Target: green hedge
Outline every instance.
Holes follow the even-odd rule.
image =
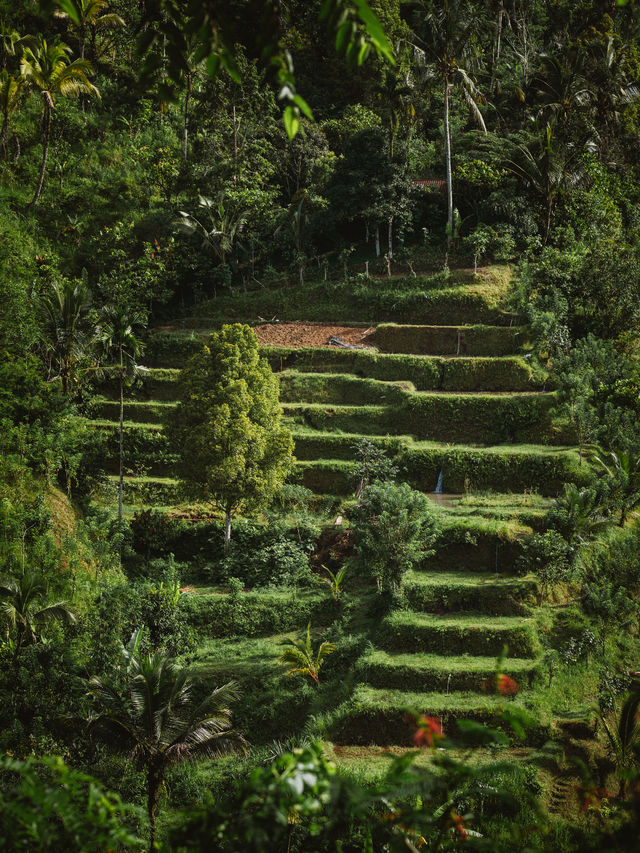
[[[538,586],[535,580],[524,578],[498,578],[493,574],[484,576],[474,573],[475,583],[470,583],[468,577],[459,577],[452,573],[445,574],[444,579],[440,575],[436,579],[427,572],[415,572],[406,577],[403,586],[403,599],[412,610],[436,613],[473,611],[496,615],[528,615],[530,608],[536,604],[535,596]]]
[[[549,412],[555,402],[555,396],[551,394],[518,394],[499,396],[472,394],[438,394],[423,393],[408,396],[402,411],[395,412],[393,419],[401,433],[410,433],[417,437],[436,441],[493,445],[498,443],[518,441],[520,432],[526,430],[528,440],[543,442],[552,433]]]
[[[206,334],[197,335],[192,333],[166,332],[157,332],[150,335],[146,346],[144,358],[145,364],[151,367],[182,368],[190,357],[201,350],[207,338]]]
[[[295,444],[295,456],[300,461],[342,460],[351,462],[355,461],[355,445],[364,438],[386,452],[391,458],[402,450],[409,438],[390,436],[367,436],[355,433],[339,434],[320,432],[297,432],[293,432]]]
[[[522,448],[516,445],[478,449],[469,447],[424,448],[408,446],[397,455],[396,461],[407,480],[413,487],[423,491],[434,491],[441,470],[443,474],[443,488],[445,492],[459,493],[468,488],[479,491],[492,490],[499,492],[522,492],[526,489],[533,489],[544,495],[553,496],[560,491],[564,482],[575,482],[581,485],[588,483],[592,475],[590,467],[586,464],[580,465],[577,451],[561,449]]]
[[[170,402],[146,402],[130,400],[125,400],[124,407],[124,415],[125,421],[144,424],[158,424],[162,423],[168,412],[174,404]],[[119,402],[115,400],[104,400],[96,399],[92,404],[91,408],[95,418],[101,418],[115,422],[119,421]]]
[[[493,445],[518,441],[521,435],[529,442],[544,443],[553,433],[549,413],[555,401],[554,394],[525,395],[521,394],[499,396],[472,394],[435,394],[426,392],[419,394],[407,394],[401,406],[359,406],[308,404],[284,404],[285,413],[292,422],[321,431],[338,431],[350,433],[412,435],[419,439],[447,442]]]
[[[132,469],[145,468],[153,475],[162,477],[171,476],[175,472],[176,455],[170,452],[166,436],[161,429],[129,425],[125,423],[123,433],[123,458],[125,469]],[[103,459],[107,470],[116,472],[119,462],[119,434],[118,423],[95,425],[96,431],[101,435],[103,444]]]
[[[311,462],[297,462],[289,478],[289,482],[300,484],[318,494],[347,495],[353,493],[355,486],[355,464],[340,460],[319,460]]]
[[[338,611],[336,602],[327,594],[301,591],[297,593],[267,590],[244,592],[234,599],[229,594],[217,594],[184,596],[181,600],[181,608],[189,624],[197,630],[202,637],[219,638],[234,636],[255,636],[288,632],[306,627],[310,620],[314,626],[328,625],[336,616]]]
[[[492,571],[496,572],[513,571],[517,559],[521,556],[525,537],[531,533],[530,529],[521,530],[519,527],[498,522],[490,522],[481,518],[451,519],[444,517],[433,547],[436,554],[422,562],[421,568],[427,571]]]
[[[391,382],[403,382],[412,384],[418,391],[441,390],[511,391],[534,390],[541,387],[546,377],[535,375],[528,361],[520,356],[510,356],[498,358],[472,357],[448,358],[421,355],[382,353],[366,350],[348,350],[328,347],[304,348],[262,347],[261,351],[267,358],[273,370],[278,372],[291,369],[297,372],[354,374],[359,377]]]
[[[126,399],[169,401],[177,399],[178,394],[178,384],[179,370],[171,368],[149,368],[139,372],[133,383],[126,388]],[[100,393],[107,397],[114,399],[119,396],[119,386],[116,379],[107,379],[98,385]]]
[[[278,374],[280,389],[280,401],[284,403],[298,402],[359,405],[374,404],[390,404],[401,405],[407,393],[399,386],[371,379],[360,379],[348,374],[337,374],[321,373],[317,374],[293,372],[288,371]]]
[[[406,611],[394,611],[382,622],[377,641],[385,650],[406,652],[423,650],[442,655],[470,654],[484,656],[499,656],[506,644],[514,657],[535,657],[539,649],[539,643],[534,623],[523,621],[515,617],[471,617],[443,618]]]
[[[411,746],[413,733],[405,718],[405,712],[424,714],[441,718],[445,732],[451,731],[455,720],[468,719],[499,727],[504,701],[491,696],[481,696],[476,694],[412,693],[396,690],[379,690],[363,685],[357,687],[351,699],[337,710],[329,726],[330,737],[335,744],[370,745],[368,744]],[[536,725],[527,729],[525,743],[542,745],[550,736],[550,726],[545,722],[538,721]]]
[[[441,382],[443,360],[407,355],[380,354],[370,350],[351,350],[334,347],[292,348],[262,346],[261,350],[275,372],[290,369],[302,372],[323,373],[343,373],[354,374],[360,377],[394,382],[399,381],[410,382],[419,390],[437,389]]]
[[[376,327],[375,344],[381,351],[391,353],[406,353],[440,355],[456,355],[458,351],[458,340],[460,340],[460,355],[481,356],[502,356],[520,351],[525,335],[525,328],[513,326],[492,326],[479,324],[467,326],[457,326],[450,319],[447,325],[400,325],[393,323],[382,323]],[[471,323],[480,318],[471,316]]]
[[[169,506],[184,501],[179,481],[170,478],[150,477],[125,477],[123,489],[125,503],[131,505],[164,506]],[[117,477],[110,478],[115,482]]]
[[[403,690],[410,688],[451,693],[461,691],[481,691],[488,680],[495,676],[496,658],[466,656],[458,658],[444,658],[438,655],[402,654],[389,654],[380,650],[374,649],[359,659],[355,669],[356,678],[376,688]],[[529,686],[540,671],[540,662],[527,659],[508,659],[504,670],[523,687]]]

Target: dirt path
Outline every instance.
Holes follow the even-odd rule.
[[[329,336],[339,337],[346,343],[359,346],[371,346],[375,327],[355,327],[331,325],[326,325],[319,323],[301,323],[297,322],[283,323],[274,324],[266,323],[254,328],[261,344],[295,347],[311,347],[328,346]]]

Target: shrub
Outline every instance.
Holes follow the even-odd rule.
[[[433,506],[425,495],[412,489],[405,483],[398,485],[387,482],[378,482],[368,486],[351,514],[354,530],[354,542],[358,553],[357,564],[361,570],[375,578],[379,592],[397,590],[404,574],[431,553],[430,548],[434,541],[437,529]]]

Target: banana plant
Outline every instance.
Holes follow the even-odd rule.
[[[342,589],[341,586],[347,571],[346,565],[341,567],[335,574],[327,567],[323,565],[322,567],[329,577],[319,577],[317,582],[327,585],[330,589],[332,596],[335,601],[339,601],[342,593]]]
[[[300,675],[310,677],[317,686],[319,682],[319,671],[326,657],[335,651],[336,647],[334,643],[325,641],[320,644],[316,652],[313,651],[310,634],[311,628],[311,622],[308,622],[305,640],[293,640],[289,638],[285,639],[284,644],[291,646],[283,652],[279,659],[283,663],[291,666],[286,675]]]

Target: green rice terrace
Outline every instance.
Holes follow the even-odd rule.
[[[264,354],[278,377],[284,422],[294,433],[296,464],[290,480],[311,490],[324,524],[314,565],[348,552],[348,518],[354,490],[354,445],[364,437],[383,450],[399,469],[401,479],[432,497],[440,525],[433,555],[405,577],[401,608],[371,618],[375,595],[355,589],[345,611],[320,591],[255,588],[233,593],[222,586],[190,587],[192,618],[208,639],[193,656],[199,671],[251,682],[266,675],[281,684],[280,643],[312,622],[315,629],[341,618],[347,646],[326,667],[352,661],[338,695],[313,697],[307,709],[341,761],[367,761],[359,747],[407,747],[412,733],[402,719],[408,709],[439,717],[445,729],[451,720],[461,717],[491,723],[509,702],[532,713],[526,741],[532,752],[586,708],[584,669],[566,684],[562,704],[549,692],[541,636],[551,625],[550,605],[542,605],[538,579],[517,572],[522,538],[540,528],[550,499],[565,482],[585,483],[589,471],[564,424],[554,418],[555,395],[543,370],[533,365],[521,319],[500,308],[509,277],[500,269],[483,273],[480,285],[467,279],[430,291],[403,281],[401,305],[388,303],[395,281],[380,280],[379,306],[349,299],[335,286],[321,299],[288,303],[288,293],[272,292],[250,313],[241,296],[214,300],[192,321],[153,332],[148,341],[143,374],[125,403],[125,504],[129,515],[146,507],[163,507],[166,513],[199,519],[198,508],[183,505],[162,423],[177,398],[180,369],[222,319],[248,321],[255,327]],[[102,434],[111,460],[112,482],[116,482],[118,401],[107,386],[93,402],[91,427]],[[511,699],[486,691],[504,647],[509,651],[504,671],[517,681],[521,691]],[[255,738],[282,735],[283,692],[278,701],[273,686],[274,717],[265,706],[263,730]],[[192,541],[175,548],[176,559],[186,561],[197,552]],[[230,606],[231,598],[250,618],[238,621]],[[296,735],[294,712],[284,734]],[[255,313],[275,319],[257,324]]]

